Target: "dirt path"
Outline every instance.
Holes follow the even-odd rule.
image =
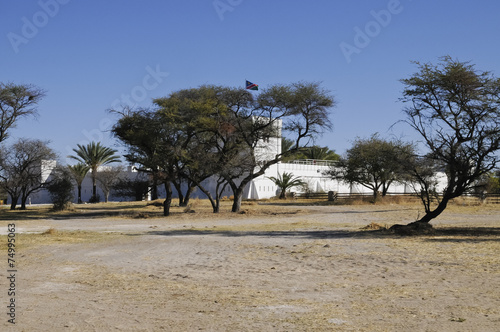
[[[270,216],[240,216],[228,219],[187,217],[168,219],[126,220],[122,219],[86,220],[43,220],[17,223],[20,243],[26,237],[26,248],[20,246],[16,301],[16,326],[13,330],[4,317],[1,327],[16,331],[331,331],[497,331],[500,324],[500,240],[499,210],[476,211],[455,209],[435,223],[440,227],[473,225],[490,231],[471,235],[463,231],[416,238],[395,237],[360,231],[360,227],[372,222],[391,223],[415,219],[417,211],[402,207],[334,207],[303,208],[301,213]],[[53,227],[62,233],[50,235],[29,235],[28,232],[42,232]],[[76,240],[64,237],[67,231],[87,231]]]

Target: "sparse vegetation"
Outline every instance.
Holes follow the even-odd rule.
[[[71,176],[71,172],[69,168],[61,167],[57,167],[53,173],[53,177],[49,183],[45,187],[49,192],[53,203],[53,207],[54,211],[60,211],[67,210],[71,208],[71,202],[73,198],[73,185]]]

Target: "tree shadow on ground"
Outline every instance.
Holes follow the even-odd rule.
[[[323,201],[299,201],[287,200],[289,201],[284,200],[286,201],[268,202],[259,202],[258,205],[267,206],[286,206],[290,207],[303,206],[331,206],[342,205],[335,202],[321,200]]]
[[[25,210],[12,210],[5,208],[0,210],[0,220],[13,221],[51,219],[56,220],[79,219],[105,218],[112,217],[120,217],[133,218],[137,213],[141,212],[143,208],[147,207],[146,205],[128,204],[124,204],[116,205],[103,203],[99,205],[89,204],[74,204],[71,209],[60,211],[53,211],[51,206],[49,207],[37,208],[29,208]],[[152,216],[162,216],[162,211],[145,211]]]
[[[279,238],[326,239],[344,239],[348,238],[357,239],[378,239],[389,238],[393,239],[413,237],[414,238],[421,238],[426,241],[437,242],[479,242],[496,241],[500,242],[500,228],[490,227],[466,228],[437,228],[431,234],[421,235],[412,235],[406,236],[394,234],[387,229],[375,230],[321,230],[315,231],[301,230],[279,231],[243,231],[221,230],[204,230],[194,229],[163,231],[151,231],[146,233],[147,235],[170,236],[205,236],[210,235],[232,237],[258,237]]]
[[[482,242],[495,241],[500,242],[500,227],[438,227],[440,228],[435,228],[431,235],[426,236],[426,241],[435,242]]]
[[[202,236],[211,235],[231,237],[269,237],[273,238],[276,237],[293,238],[316,239],[341,238],[368,237],[387,236],[387,233],[379,231],[349,231],[341,230],[337,231],[333,230],[311,231],[249,231],[209,230],[188,229],[186,230],[156,231],[147,232],[148,235],[173,236],[195,236],[197,235]]]
[[[412,207],[408,208],[399,208],[385,209],[377,210],[379,209],[357,210],[346,210],[332,211],[328,211],[328,214],[363,214],[382,213],[404,211],[415,211],[419,209]],[[334,204],[328,201],[327,204],[319,204],[304,202],[306,203],[286,203],[274,202],[272,203],[259,203],[259,205],[264,206],[273,206],[296,207],[310,207],[314,208],[316,206],[328,206],[349,207],[349,205],[338,204]],[[354,209],[357,206],[353,206]],[[368,204],[364,206],[369,206]]]

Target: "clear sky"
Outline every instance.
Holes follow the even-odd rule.
[[[119,103],[131,106],[150,106],[153,98],[165,96],[176,90],[208,84],[244,86],[245,78],[263,87],[278,83],[286,84],[299,81],[317,81],[334,95],[337,104],[332,113],[333,131],[324,134],[316,143],[343,154],[356,137],[367,137],[376,132],[386,139],[395,136],[414,141],[417,137],[407,126],[401,124],[390,129],[391,125],[404,118],[398,99],[403,88],[399,81],[417,71],[411,61],[436,62],[440,56],[449,55],[461,61],[472,61],[479,70],[488,70],[500,76],[500,2],[495,0],[484,1],[446,0],[439,1],[421,0],[308,0],[158,0],[142,1],[110,0],[60,0],[16,1],[0,0],[0,82],[37,85],[48,93],[39,106],[39,119],[24,119],[19,122],[8,143],[21,136],[48,140],[63,162],[77,145],[99,140],[109,147],[119,148],[107,131],[117,118],[105,111]]]

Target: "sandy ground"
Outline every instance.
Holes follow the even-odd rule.
[[[211,218],[190,214],[164,219],[89,219],[16,221],[17,240],[16,325],[9,324],[4,313],[0,327],[2,331],[337,331],[500,331],[500,209],[450,209],[433,224],[449,231],[430,236],[402,237],[359,230],[370,222],[389,224],[413,221],[417,215],[416,209],[402,206],[331,206],[291,208],[289,213],[272,215],[235,215],[231,217]],[[1,295],[2,306],[6,312],[8,286],[3,276]],[[29,234],[42,232],[52,227],[59,232],[51,235]],[[0,221],[1,233],[6,234],[8,222]],[[471,234],[461,228],[473,225],[477,230]],[[7,261],[7,253],[5,249],[2,253]]]

